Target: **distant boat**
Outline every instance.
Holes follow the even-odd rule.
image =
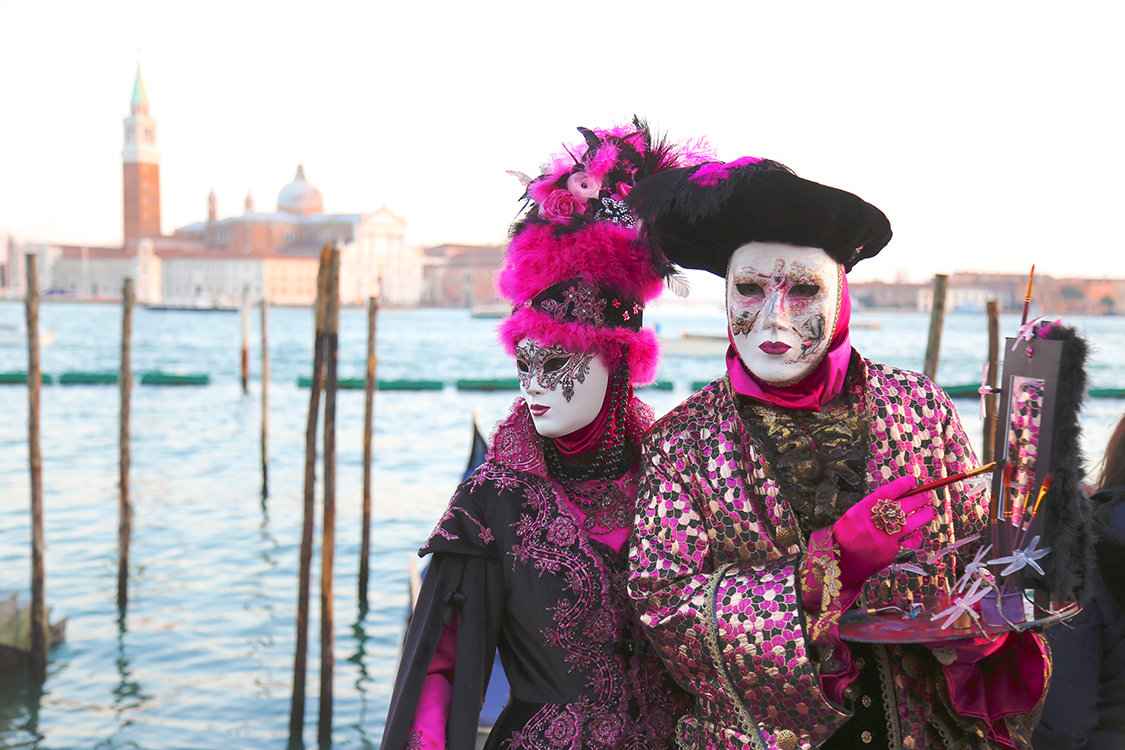
[[[660,341],[663,354],[667,356],[704,357],[723,356],[726,352],[729,342],[726,335],[695,334],[684,332],[677,338],[665,338]]]
[[[0,320],[0,347],[27,347],[27,335],[26,326],[7,323]],[[55,335],[51,329],[39,331],[39,348],[45,348],[50,346],[54,343]]]
[[[207,298],[194,299],[196,300],[178,301],[170,301],[159,303],[148,303],[144,304],[145,309],[157,311],[187,311],[210,312],[238,312],[240,308],[238,304]]]
[[[503,305],[475,305],[470,308],[470,314],[472,318],[504,318],[510,313],[510,307]]]

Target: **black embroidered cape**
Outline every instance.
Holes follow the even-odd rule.
[[[493,729],[485,748],[560,750],[564,748],[635,748],[642,750],[670,747],[675,721],[687,711],[686,695],[676,687],[645,640],[625,590],[627,546],[618,551],[592,538],[565,502],[561,486],[547,476],[540,442],[525,406],[519,401],[512,415],[498,427],[488,460],[462,484],[420,555],[433,555],[408,633],[383,738],[382,750],[420,747],[410,729],[425,677],[445,625],[457,618],[456,666],[446,740],[449,750],[473,749],[481,704],[497,648],[511,687],[511,699]],[[628,433],[635,443],[651,419],[633,420]],[[636,399],[630,407],[635,416],[651,413]]]

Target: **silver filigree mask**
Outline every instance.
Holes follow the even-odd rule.
[[[515,347],[518,379],[526,391],[536,378],[543,388],[554,391],[561,385],[563,395],[568,403],[574,397],[575,383],[583,383],[590,371],[590,365],[595,355],[591,353],[575,353],[558,346],[544,346],[526,339]]]

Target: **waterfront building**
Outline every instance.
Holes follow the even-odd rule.
[[[23,293],[23,269],[22,254],[14,237],[0,230],[0,297],[15,297]]]
[[[472,245],[444,244],[424,250],[423,285],[421,304],[428,306],[468,307],[485,308],[501,304],[494,292],[493,279],[502,261],[505,247],[498,245]]]
[[[161,302],[161,260],[155,253],[155,242],[151,237],[136,240],[125,247],[109,247],[58,245],[47,246],[52,255],[50,267],[50,284],[46,288],[49,292],[93,299],[121,297],[125,278],[133,278],[135,300],[141,303]]]
[[[59,254],[58,248],[46,244],[29,242],[19,243],[13,236],[0,232],[0,297],[17,298],[26,296],[26,275],[27,253],[34,253],[37,260],[37,276],[40,293],[49,291],[53,285],[53,265]]]
[[[1120,314],[1125,311],[1125,279],[1057,278],[1044,274],[1036,274],[1031,305],[1036,315],[1086,314]],[[954,272],[948,276],[945,307],[948,312],[979,312],[985,309],[989,301],[995,300],[1002,312],[1018,312],[1022,309],[1027,286],[1027,275],[980,272]],[[930,312],[933,305],[933,283],[890,283],[875,281],[850,283],[850,291],[856,309],[894,309]]]
[[[404,219],[384,206],[372,213],[325,214],[323,196],[307,179],[302,165],[298,166],[294,180],[279,190],[276,213],[256,212],[251,195],[246,197],[242,216],[218,218],[214,190],[208,197],[208,219],[177,228],[172,236],[179,246],[157,242],[157,251],[163,262],[163,297],[169,301],[239,297],[245,288],[255,300],[264,297],[278,304],[308,304],[315,299],[319,253],[326,244],[335,243],[341,250],[341,301],[359,305],[372,295],[391,306],[417,306],[422,293],[422,254],[419,248],[406,245]]]

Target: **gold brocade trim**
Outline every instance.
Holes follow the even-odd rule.
[[[712,658],[712,665],[715,670],[725,692],[735,708],[739,720],[742,725],[740,729],[749,739],[754,750],[767,750],[757,726],[757,722],[750,714],[738,693],[727,671],[722,650],[720,644],[716,611],[716,599],[718,587],[726,573],[736,563],[728,563],[714,573],[706,588],[705,595],[707,645]]]
[[[889,657],[886,646],[876,644],[873,649],[876,657],[882,691],[885,716],[890,748],[895,749],[902,747],[901,725],[897,713],[898,702],[896,698]]]
[[[814,579],[821,585],[821,598],[820,611],[813,622],[810,632],[811,639],[815,642],[820,642],[832,625],[838,621],[843,612],[831,610],[833,602],[838,599],[842,590],[840,579],[841,572],[837,561],[838,547],[832,535],[826,535],[821,538],[813,541],[809,551]],[[818,551],[824,554],[814,556]],[[826,540],[831,540],[830,545]]]
[[[954,748],[957,746],[951,730],[946,723],[935,716],[931,715],[927,719],[931,726],[933,726],[941,737],[945,748]]]
[[[687,743],[683,737],[687,734],[686,723],[686,716],[681,716],[677,722],[675,732],[675,745],[678,750],[698,750]]]
[[[795,515],[795,521],[807,533],[829,528],[846,511],[868,494],[867,466],[870,456],[871,426],[874,414],[868,407],[866,368],[861,357],[853,352],[841,393],[817,411],[791,410],[737,396],[733,402],[745,429],[747,441],[757,448],[768,474],[777,483],[778,495]]]

